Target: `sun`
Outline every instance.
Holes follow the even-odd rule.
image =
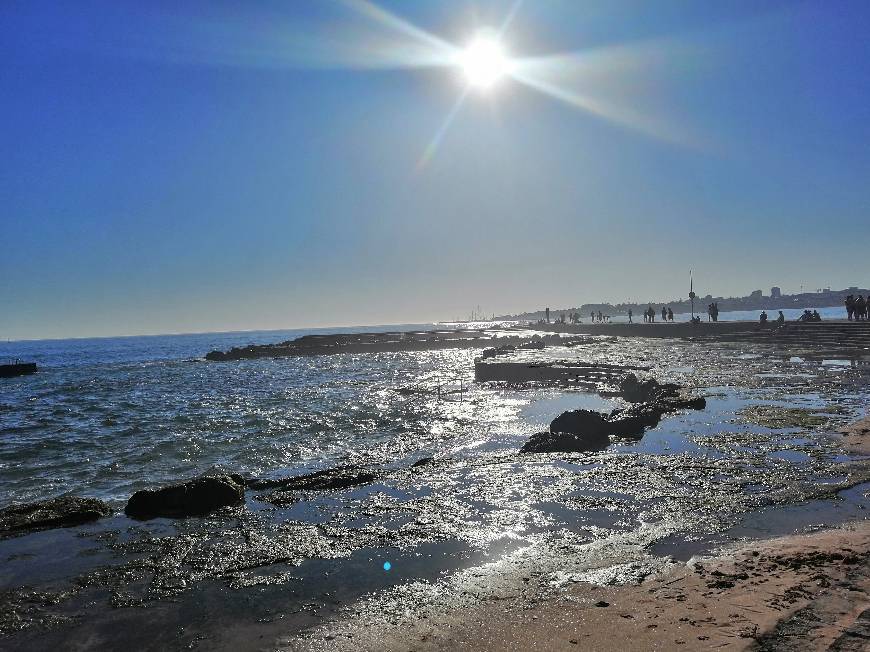
[[[474,37],[470,43],[460,54],[458,58],[458,65],[462,70],[467,81],[473,87],[484,90],[491,88],[510,71],[510,60],[503,45],[495,34],[488,31],[481,31]]]

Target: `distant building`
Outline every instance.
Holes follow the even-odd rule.
[[[750,297],[752,299],[761,299],[763,295],[762,290],[755,290],[751,292]]]
[[[781,288],[776,286],[773,286],[770,291],[770,297],[773,299],[777,299],[781,298],[782,294],[781,293]]]

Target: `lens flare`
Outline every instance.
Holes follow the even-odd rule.
[[[485,90],[491,87],[510,72],[510,61],[502,44],[495,34],[488,32],[480,32],[458,56],[458,64],[470,85]]]

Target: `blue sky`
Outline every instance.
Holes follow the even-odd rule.
[[[489,92],[471,91],[430,158],[420,161],[465,86],[456,67],[404,67],[427,48],[357,0],[261,2],[179,3],[9,2],[0,5],[2,259],[0,265],[0,337],[27,338],[414,322],[465,317],[475,305],[498,314],[602,300],[653,300],[685,296],[690,267],[702,294],[744,294],[755,288],[870,285],[870,11],[867,2],[585,2],[537,0],[521,3],[502,40],[514,58],[569,55],[545,64],[549,81],[606,107],[599,114],[567,104],[507,77]],[[380,2],[376,6],[452,44],[465,45],[478,28],[499,25],[514,2]]]

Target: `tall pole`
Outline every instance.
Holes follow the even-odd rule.
[[[693,321],[694,319],[694,302],[695,294],[693,290],[693,283],[692,272],[690,269],[690,291],[689,295],[691,304],[691,315]]]

